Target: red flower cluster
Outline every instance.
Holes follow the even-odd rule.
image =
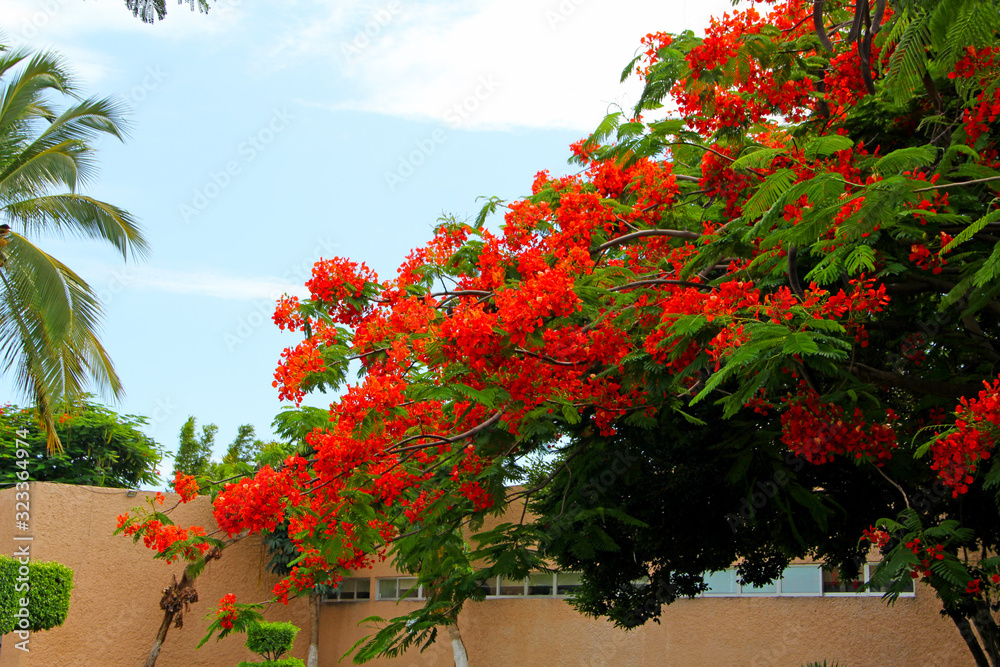
[[[885,531],[871,526],[863,532],[862,539],[866,540],[878,548],[884,548],[890,539],[890,535]]]
[[[235,606],[236,600],[235,595],[230,593],[225,595],[220,599],[219,606],[217,610],[216,617],[223,628],[227,630],[231,630],[237,617],[237,612]]]
[[[953,489],[953,497],[967,492],[980,461],[990,458],[1000,430],[1000,378],[991,384],[984,382],[984,388],[975,399],[962,398],[955,410],[955,429],[949,434],[933,443],[930,448],[932,459],[931,469],[937,470],[942,480]]]
[[[199,484],[193,476],[184,474],[178,470],[173,484],[175,492],[179,494],[183,503],[187,503],[196,498],[199,492]]]
[[[892,456],[892,451],[897,445],[895,431],[889,424],[869,423],[859,408],[855,408],[851,416],[847,416],[843,408],[835,404],[821,402],[818,395],[811,391],[806,391],[787,400],[788,408],[782,415],[782,440],[792,452],[815,464],[830,462],[835,455],[852,455],[856,458],[871,460],[879,467]],[[890,410],[886,410],[886,421],[895,421],[895,414]]]
[[[320,260],[314,265],[311,278],[306,284],[312,299],[330,304],[329,313],[334,321],[351,326],[356,325],[363,316],[363,310],[348,301],[361,299],[364,294],[366,286],[377,283],[377,275],[363,263],[359,265],[347,259],[337,257],[330,260]]]
[[[265,466],[252,478],[239,481],[227,485],[215,500],[213,514],[220,528],[226,531],[230,536],[246,530],[256,533],[266,530],[271,532],[284,519],[284,509],[290,505],[297,505],[300,499],[300,492],[294,484],[293,473],[286,470],[277,473],[269,466]]]
[[[130,537],[138,535],[142,537],[144,545],[160,554],[164,554],[179,542],[185,542],[192,538],[206,536],[202,527],[194,526],[184,529],[174,525],[164,524],[159,520],[148,518],[144,521],[131,522],[128,513],[118,516],[117,528]],[[179,557],[191,562],[209,549],[209,544],[203,541],[193,540],[191,544],[183,545],[171,555],[165,558],[166,562],[172,563]]]
[[[922,546],[920,537],[906,543],[906,548],[910,549],[915,556],[920,559],[920,564],[911,564],[911,577],[915,579],[922,577],[929,579],[932,575],[930,567],[932,562],[936,560],[944,560],[944,546],[940,544],[927,546]]]

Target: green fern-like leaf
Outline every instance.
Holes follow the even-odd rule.
[[[814,160],[832,155],[840,151],[853,147],[854,143],[850,138],[840,135],[827,135],[818,137],[805,146],[802,153],[807,160]]]
[[[755,220],[776,203],[783,193],[787,191],[795,179],[795,172],[790,169],[780,169],[764,181],[744,206],[744,220]]]

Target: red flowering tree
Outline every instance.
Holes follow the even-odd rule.
[[[979,665],[1000,665],[1000,634],[990,610],[1000,597],[1000,523],[997,502],[1000,468],[990,459],[1000,427],[1000,292],[998,68],[1000,13],[994,3],[951,0],[897,3],[787,0],[749,7],[713,21],[705,36],[650,34],[626,72],[641,75],[646,87],[634,111],[611,114],[591,137],[572,146],[578,176],[535,175],[530,197],[504,205],[494,199],[472,223],[444,220],[428,244],[411,252],[393,278],[381,278],[363,264],[340,257],[315,264],[308,299],[284,298],[274,322],[305,339],[283,352],[274,383],[283,399],[298,402],[309,391],[340,389],[327,426],[308,436],[315,453],[226,486],[215,499],[215,519],[231,535],[271,530],[285,519],[302,557],[274,593],[281,600],[368,563],[390,555],[432,590],[425,608],[391,622],[356,651],[357,660],[431,641],[491,575],[521,578],[547,558],[585,573],[575,605],[629,628],[659,615],[661,605],[703,589],[701,574],[737,563],[747,583],[772,581],[792,558],[811,555],[850,573],[875,549],[885,557],[873,581],[892,599],[915,577],[933,586]],[[538,517],[477,533],[483,517],[525,499]],[[526,470],[524,457],[542,452],[544,463]],[[504,206],[500,231],[484,223]],[[349,365],[360,365],[361,381],[346,382]],[[240,608],[228,600],[227,619]]]

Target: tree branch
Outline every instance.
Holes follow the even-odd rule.
[[[680,230],[658,229],[651,229],[647,230],[643,230],[615,238],[597,247],[594,252],[599,253],[610,248],[618,246],[629,242],[638,238],[652,236],[665,236],[693,240],[701,239],[701,235],[694,232]]]
[[[384,451],[387,453],[397,453],[417,449],[425,448],[442,444],[447,444],[463,440],[476,435],[487,428],[497,423],[503,415],[503,411],[499,411],[482,423],[463,433],[448,437],[432,434],[422,434],[409,437],[399,442]],[[435,442],[401,447],[405,443],[423,438],[430,438],[435,439]]]

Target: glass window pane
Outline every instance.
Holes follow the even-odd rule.
[[[356,580],[348,578],[341,581],[339,585],[340,600],[351,600],[355,599],[355,594]]]
[[[820,566],[790,566],[783,572],[781,580],[781,594],[809,594],[820,595],[821,589]]]
[[[501,577],[499,595],[504,596],[521,596],[525,595],[525,581],[512,581]]]
[[[492,577],[485,580],[479,585],[487,596],[493,596],[497,595],[497,577]]]
[[[378,599],[383,600],[391,600],[398,599],[397,579],[377,579],[377,589]]]
[[[868,589],[868,592],[874,595],[882,594],[889,590],[889,585],[885,585],[881,586],[875,586]],[[903,594],[914,593],[915,591],[915,580],[908,577],[906,582],[906,586],[902,592]],[[867,566],[868,569],[866,577],[868,581],[874,573],[879,563],[868,563]]]
[[[556,573],[557,595],[566,595],[581,585],[582,574],[578,573]]]
[[[705,593],[719,595],[738,595],[738,589],[737,578],[735,569],[728,569],[726,570],[709,574],[704,577],[704,581],[709,587]]]
[[[823,594],[836,593],[858,593],[861,583],[858,579],[842,580],[836,568],[823,570]]]
[[[408,598],[416,598],[420,597],[416,578],[399,578],[399,595],[401,599]]]
[[[741,587],[741,595],[777,595],[777,582],[773,582],[759,587],[748,584],[743,584]]]
[[[371,595],[370,590],[370,579],[366,578],[360,578],[355,580],[355,589],[356,591],[355,596],[357,600],[366,599],[364,600],[370,599]]]
[[[553,574],[549,573],[538,573],[529,575],[528,584],[528,595],[545,596],[551,596],[553,593]]]

